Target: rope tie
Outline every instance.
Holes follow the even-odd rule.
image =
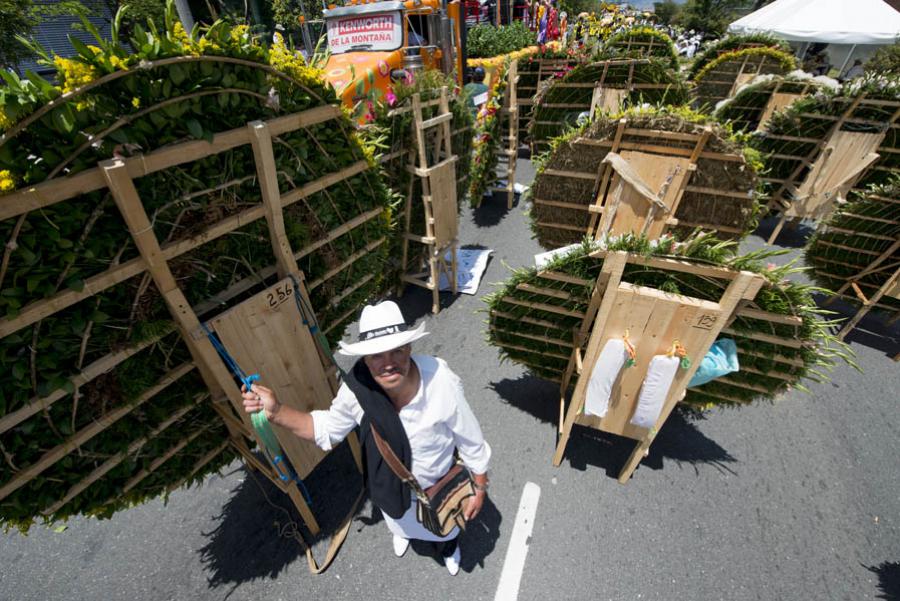
[[[633,345],[629,339],[629,332],[627,329],[622,337],[626,352],[629,357],[624,364],[626,368],[634,366],[636,363],[636,351]]]
[[[668,351],[667,356],[670,357],[676,356],[680,358],[680,367],[683,369],[689,369],[691,365],[691,361],[688,357],[686,348],[682,345],[679,340],[675,340],[670,350]]]

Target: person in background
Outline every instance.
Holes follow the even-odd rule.
[[[478,109],[487,99],[487,94],[489,90],[488,86],[483,83],[485,78],[485,72],[483,68],[479,66],[473,70],[470,78],[470,82],[465,85],[463,89],[464,95],[466,100],[466,104],[470,111],[474,115]],[[477,104],[474,100],[478,99],[483,101]]]
[[[553,41],[558,40],[560,36],[559,15],[557,8],[552,3],[549,6],[548,14],[547,41]]]
[[[415,328],[408,326],[396,302],[385,301],[363,308],[359,323],[358,342],[340,344],[342,354],[357,357],[356,363],[345,376],[330,409],[305,412],[280,404],[274,391],[260,384],[243,390],[243,407],[248,414],[263,411],[268,421],[282,427],[298,437],[312,442],[328,452],[359,425],[367,470],[367,485],[372,503],[381,510],[386,524],[393,536],[393,551],[398,558],[404,555],[412,539],[441,543],[445,566],[452,576],[458,574],[461,555],[457,540],[460,530],[458,526],[445,537],[436,536],[417,520],[417,503],[411,490],[389,468],[375,442],[375,429],[424,490],[432,486],[453,468],[455,451],[472,475],[475,491],[465,508],[466,520],[472,520],[483,507],[488,486],[487,471],[492,449],[484,439],[480,426],[465,397],[461,380],[441,358],[411,354],[411,343],[427,335],[422,324]],[[372,564],[377,570],[384,558],[375,555]]]
[[[860,59],[855,59],[852,66],[846,71],[841,81],[848,81],[860,77],[864,74],[863,61]]]
[[[537,43],[541,45],[545,44],[547,40],[548,26],[548,16],[549,0],[539,0],[537,17],[538,27]]]

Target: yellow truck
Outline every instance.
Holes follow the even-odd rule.
[[[324,11],[328,45],[331,54],[324,69],[326,78],[331,83],[346,106],[351,107],[372,95],[385,94],[394,79],[425,69],[438,69],[448,74],[455,73],[458,84],[462,84],[463,62],[463,27],[460,0],[419,0],[366,2],[362,0],[351,0],[350,4],[340,7],[331,6]]]

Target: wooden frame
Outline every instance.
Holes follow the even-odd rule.
[[[512,209],[515,199],[515,176],[519,142],[519,108],[516,87],[518,76],[518,61],[514,60],[510,64],[506,74],[507,84],[502,106],[498,118],[502,120],[500,128],[505,134],[501,140],[506,141],[505,145],[501,144],[496,152],[497,166],[497,178],[506,182],[505,186],[493,186],[491,190],[505,193],[507,200],[507,208]]]
[[[729,272],[730,280],[719,302],[706,301],[627,284],[621,281],[628,262],[645,262],[649,260],[628,253],[599,251],[605,260],[592,293],[589,308],[580,326],[573,334],[573,348],[561,382],[559,437],[553,462],[557,467],[561,462],[574,425],[578,424],[637,440],[637,445],[619,475],[621,484],[629,479],[676,404],[684,395],[688,383],[711,345],[739,308],[740,302],[752,300],[765,281],[762,276],[748,272]],[[629,423],[650,359],[670,348],[676,339],[687,349],[692,362],[690,368],[679,370],[670,388],[655,426],[647,430]],[[609,410],[603,418],[582,415],[589,378],[606,341],[626,334],[637,351],[637,364],[620,375],[613,389]],[[683,262],[654,258],[652,263],[681,271],[702,274],[705,268]],[[575,387],[566,411],[566,399],[572,378],[576,378]],[[717,273],[730,271],[717,267]]]
[[[413,95],[412,104],[414,137],[417,150],[408,170],[420,180],[425,214],[425,237],[411,233],[411,225],[414,178],[410,181],[404,210],[405,224],[402,242],[401,274],[398,295],[402,295],[405,283],[413,284],[430,290],[432,294],[432,312],[436,314],[440,311],[439,293],[441,273],[445,274],[450,283],[453,294],[457,293],[458,206],[455,167],[457,156],[453,154],[451,145],[452,135],[450,125],[453,116],[450,112],[447,87],[441,88],[438,115],[425,121],[422,114],[422,104],[419,94]],[[408,273],[409,246],[411,242],[425,245],[427,254],[425,271]],[[432,134],[436,138],[430,157],[426,138]],[[451,259],[448,267],[445,255],[449,252]],[[436,127],[434,135],[428,131]]]
[[[8,335],[141,273],[150,274],[194,360],[169,372],[134,401],[104,415],[7,482],[0,493],[4,497],[25,484],[73,450],[196,368],[210,391],[206,395],[229,437],[197,462],[187,480],[230,446],[251,466],[261,471],[292,499],[313,535],[320,529],[295,482],[281,482],[274,466],[255,455],[246,441],[255,437],[235,382],[202,329],[199,316],[215,310],[221,304],[258,286],[261,278],[290,276],[300,283],[300,293],[308,304],[308,293],[296,260],[384,213],[379,207],[351,219],[296,253],[290,246],[284,228],[283,208],[371,168],[365,159],[282,194],[279,189],[272,145],[274,136],[341,117],[339,107],[322,106],[216,134],[211,141],[189,141],[128,158],[103,161],[97,167],[6,194],[0,207],[0,218],[8,219],[97,190],[109,189],[140,256],[87,279],[83,291],[68,290],[24,306],[18,316],[0,320],[0,336]],[[193,237],[161,245],[135,187],[133,179],[244,145],[251,144],[263,202],[214,224]],[[171,272],[168,261],[263,217],[267,224],[276,264],[191,308]],[[46,516],[54,513],[152,439],[180,419],[202,399],[178,411],[146,436],[132,443],[125,454],[116,455],[72,487],[63,498],[42,511]],[[93,362],[70,380],[77,387],[89,382],[174,331],[170,328],[152,338],[111,353]],[[33,401],[0,419],[0,432],[9,430],[69,394],[61,388]],[[338,384],[331,360],[319,346],[306,344],[307,360],[317,362],[318,387],[333,395]],[[362,472],[361,453],[354,433],[347,439],[358,469]],[[157,466],[174,456],[191,441],[185,440],[152,465]],[[314,287],[335,274],[330,273],[310,286]],[[305,473],[312,469],[308,463],[301,469]]]

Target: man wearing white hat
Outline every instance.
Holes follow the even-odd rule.
[[[472,520],[482,508],[488,487],[487,470],[491,451],[465,398],[460,380],[442,359],[423,355],[411,355],[410,343],[427,335],[423,323],[414,329],[408,327],[396,302],[385,301],[364,307],[360,318],[358,342],[350,344],[340,343],[341,354],[360,357],[346,376],[329,410],[306,413],[280,404],[271,390],[259,384],[243,394],[245,410],[251,413],[263,410],[269,421],[289,429],[300,437],[314,442],[325,451],[329,450],[358,425],[366,457],[369,491],[374,504],[380,508],[393,535],[394,552],[399,557],[405,554],[411,539],[444,543],[442,553],[445,565],[452,576],[458,572],[460,559],[457,527],[444,538],[434,534],[417,521],[415,499],[409,488],[396,476],[379,451],[372,435],[373,425],[424,490],[446,475],[454,463],[454,449],[473,476],[475,491],[466,508],[466,520]]]

